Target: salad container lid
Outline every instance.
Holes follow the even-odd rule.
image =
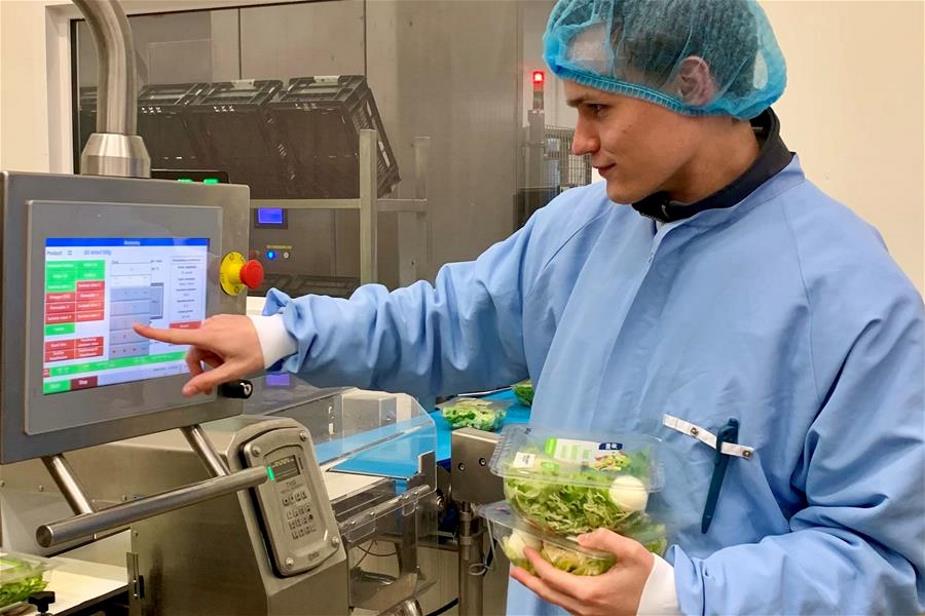
[[[40,575],[54,566],[51,560],[36,556],[11,552],[6,552],[0,551],[0,586],[27,578]]]
[[[660,439],[646,435],[590,434],[551,429],[523,424],[514,424],[503,427],[501,440],[494,452],[490,467],[493,473],[508,480],[515,479],[547,483],[619,490],[631,499],[633,491],[640,491],[644,494],[661,490],[663,479],[659,456]]]

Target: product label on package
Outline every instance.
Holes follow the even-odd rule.
[[[548,473],[557,473],[560,469],[560,465],[556,462],[540,458],[537,454],[520,451],[514,457],[511,463],[511,469],[532,471],[536,470]]]
[[[558,460],[580,464],[589,464],[606,455],[623,449],[622,443],[616,442],[602,442],[549,438],[545,444],[545,453]]]
[[[518,452],[514,457],[512,463],[512,467],[518,469],[526,469],[533,468],[536,461],[536,454],[522,452]]]

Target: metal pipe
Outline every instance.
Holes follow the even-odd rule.
[[[411,598],[404,601],[396,608],[396,612],[402,616],[424,616],[424,613],[420,604],[417,599]]]
[[[86,513],[67,519],[40,526],[36,533],[36,540],[41,547],[49,547],[79,538],[83,538],[108,529],[122,526],[221,496],[259,485],[268,480],[267,470],[261,466],[239,471],[229,475],[209,479],[170,491],[121,504],[93,513]]]
[[[414,199],[424,201],[424,214],[418,216],[418,232],[424,234],[425,251],[424,264],[418,263],[419,277],[425,268],[430,268],[433,262],[433,246],[432,215],[428,213],[427,178],[429,167],[430,149],[431,141],[430,137],[414,137],[414,162],[415,166],[414,183]]]
[[[94,509],[81,484],[63,455],[59,454],[51,456],[43,457],[42,461],[67,502],[75,514],[86,514],[93,513]]]
[[[360,199],[278,199],[274,200],[254,199],[250,199],[250,209],[269,207],[282,207],[288,209],[334,210],[357,210],[361,209]]]
[[[482,545],[482,534],[480,530],[480,519],[475,513],[471,503],[461,501],[459,505],[458,566],[458,595],[459,599],[458,614],[462,616],[480,616],[483,612],[483,577],[480,571],[477,575],[472,573],[472,565],[483,562]]]
[[[198,425],[192,425],[180,429],[190,446],[198,455],[207,469],[213,477],[228,476],[230,471],[227,466],[215,449],[202,428]]]
[[[359,140],[359,190],[360,212],[360,284],[378,282],[377,254],[378,196],[377,162],[378,140],[377,131],[369,129],[361,129]]]
[[[125,12],[116,0],[72,0],[87,20],[96,45],[98,58],[97,128],[87,141],[81,156],[81,174],[126,177],[150,177],[150,159],[142,138],[137,135],[137,85],[133,37]]]
[[[98,57],[98,92],[96,132],[129,135],[137,134],[137,92],[133,38],[127,17],[118,2],[114,0],[72,0],[86,19],[96,45]]]

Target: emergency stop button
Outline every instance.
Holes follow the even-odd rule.
[[[261,286],[264,279],[264,270],[262,265],[259,261],[250,259],[241,267],[239,275],[241,281],[248,289],[255,289]]]
[[[234,296],[240,294],[245,288],[256,289],[262,284],[264,277],[263,265],[257,260],[247,260],[240,252],[230,252],[224,256],[220,268],[220,282],[223,290],[226,294]]]

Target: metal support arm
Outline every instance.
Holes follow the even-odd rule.
[[[483,548],[483,536],[479,518],[470,503],[459,503],[458,570],[459,616],[480,616],[483,612],[483,581],[482,572],[472,572],[472,566],[481,563],[484,557]]]
[[[268,477],[265,467],[255,467],[236,472],[227,476],[215,477],[170,491],[121,504],[93,513],[87,513],[63,520],[40,526],[36,533],[36,540],[41,547],[49,547],[79,538],[86,537],[111,528],[124,526],[151,517],[259,485],[267,481]]]
[[[227,476],[230,472],[227,466],[213,446],[201,426],[196,425],[179,428],[190,446],[199,456],[209,473],[214,477]]]
[[[78,516],[40,526],[36,532],[36,541],[43,547],[51,547],[74,539],[95,536],[99,533],[124,526],[157,515],[262,484],[269,478],[264,467],[250,468],[231,474],[226,464],[199,425],[191,425],[180,429],[192,449],[200,459],[212,478],[155,495],[95,511],[83,488],[62,454],[43,458],[46,467],[74,512]]]
[[[63,455],[60,454],[42,458],[43,463],[69,505],[75,514],[85,514],[92,513],[94,509],[90,500],[86,495],[86,492]]]

